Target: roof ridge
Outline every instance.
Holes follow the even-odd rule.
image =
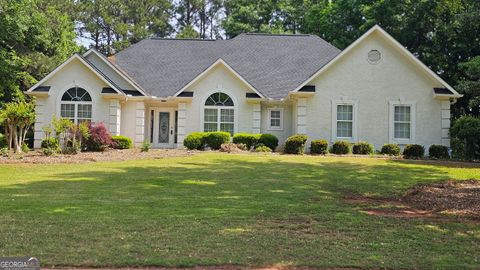
[[[315,36],[317,35],[305,34],[297,34],[281,33],[275,34],[277,33],[243,33],[241,34],[250,35],[268,36],[281,36],[298,37]]]
[[[213,41],[222,40],[220,39],[204,39],[186,38],[165,38],[153,37],[148,39],[153,40],[163,40],[180,41]]]

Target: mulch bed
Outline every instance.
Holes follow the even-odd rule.
[[[346,201],[353,204],[368,205],[368,207],[363,207],[361,211],[371,215],[396,217],[403,218],[427,218],[440,219],[445,218],[445,214],[454,216],[460,218],[467,219],[476,223],[480,222],[480,180],[472,180],[458,181],[451,180],[443,183],[425,184],[416,186],[408,190],[402,197],[395,199],[378,198],[361,196],[349,196],[345,197]]]
[[[147,152],[141,152],[140,149],[131,149],[119,150],[111,149],[103,152],[84,152],[74,155],[67,155],[59,154],[52,156],[46,156],[41,153],[41,151],[32,151],[28,153],[6,157],[0,157],[0,164],[16,164],[23,163],[42,164],[65,163],[81,163],[107,161],[121,161],[141,159],[153,159],[173,157],[189,156],[195,154],[195,151],[191,151],[176,149],[152,149]]]

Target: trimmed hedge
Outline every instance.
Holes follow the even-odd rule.
[[[448,149],[448,147],[443,145],[431,145],[429,148],[429,156],[433,158],[444,159],[449,159],[450,157]]]
[[[257,145],[259,140],[260,134],[254,134],[242,133],[238,133],[233,136],[232,142],[236,144],[245,144],[249,150],[250,149],[251,149]]]
[[[360,142],[355,143],[352,148],[352,150],[353,154],[364,155],[369,155],[373,153],[374,152],[374,148],[373,145],[369,144],[369,143],[364,141],[360,141]]]
[[[384,144],[381,149],[380,153],[385,155],[389,155],[396,156],[400,155],[400,147],[396,144]]]
[[[211,149],[216,150],[220,149],[222,144],[227,143],[230,141],[230,133],[226,132],[207,132],[205,136],[203,138],[203,142],[204,140],[206,146],[210,147]]]
[[[260,134],[258,141],[259,144],[262,144],[266,146],[272,150],[273,152],[277,148],[279,140],[278,139],[275,135],[269,134]]]
[[[423,146],[416,144],[409,144],[405,146],[403,153],[404,157],[408,159],[422,158],[424,155],[425,150]]]
[[[111,143],[112,148],[117,149],[128,149],[132,148],[133,144],[132,139],[128,137],[124,136],[112,136],[112,145]]]
[[[305,149],[305,144],[308,138],[306,135],[298,134],[291,136],[286,140],[285,145],[285,150],[284,148],[285,153],[290,154],[303,154]]]
[[[206,133],[204,132],[194,132],[190,134],[184,139],[183,144],[187,149],[192,150],[202,150],[204,147],[205,141],[204,143],[204,138],[206,135]]]
[[[255,134],[243,133],[239,133],[234,135],[232,141],[236,144],[244,144],[246,145],[248,149],[254,149],[258,146],[256,145],[262,144],[268,147],[273,151],[275,150],[278,145],[279,140],[278,139],[275,135],[269,134]]]
[[[325,140],[312,140],[311,143],[310,152],[313,154],[320,154],[324,155],[328,153],[328,142]]]
[[[339,155],[348,154],[350,153],[350,146],[349,142],[345,141],[336,141],[332,146],[331,153]]]

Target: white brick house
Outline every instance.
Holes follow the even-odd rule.
[[[42,127],[52,120],[52,116],[69,118],[76,122],[85,121],[104,122],[112,133],[131,137],[138,145],[147,139],[154,147],[171,148],[181,146],[186,135],[195,131],[225,130],[234,133],[270,133],[279,137],[281,144],[290,135],[299,133],[308,135],[310,139],[345,140],[353,142],[362,140],[370,142],[378,148],[385,143],[417,143],[427,147],[432,144],[449,145],[450,104],[462,96],[422,63],[382,29],[376,25],[342,52],[317,36],[299,35],[242,34],[230,40],[146,39],[108,59],[93,49],[82,55],[74,55],[26,92],[36,98],[35,146],[38,148],[43,137]]]

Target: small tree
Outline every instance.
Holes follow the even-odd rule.
[[[20,102],[11,102],[6,104],[4,108],[0,112],[0,122],[4,124],[5,130],[5,135],[7,139],[7,146],[15,152],[18,153],[23,152],[21,147],[25,140],[27,132],[35,122],[35,105],[32,103],[22,101]]]

